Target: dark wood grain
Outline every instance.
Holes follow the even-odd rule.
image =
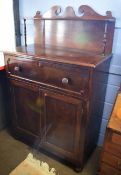
[[[13,82],[12,85],[12,90],[14,102],[14,113],[15,111],[14,118],[14,123],[17,128],[21,130],[27,131],[29,134],[37,136],[40,135],[40,131],[41,111],[41,99],[39,96],[39,89],[34,87],[34,89],[30,85],[29,87],[24,84],[16,82]],[[20,105],[23,103],[23,98],[24,100],[24,105]]]
[[[115,23],[115,19],[112,16],[110,11],[107,11],[107,12],[106,16],[102,16],[95,12],[91,7],[84,5],[79,7],[79,12],[82,16],[76,16],[73,8],[70,6],[66,8],[63,15],[61,15],[61,11],[62,11],[61,7],[57,6],[52,7],[49,11],[42,16],[37,12],[34,18],[35,28],[35,43],[37,44],[52,45],[56,47],[73,48],[84,50],[85,52],[89,52],[89,51],[98,53],[99,54],[107,54],[111,53],[112,47],[113,32]]]
[[[64,157],[68,158],[74,162],[74,165],[77,161],[78,163],[77,155],[79,154],[80,136],[81,132],[80,131],[80,124],[82,116],[82,106],[81,101],[70,97],[52,93],[48,92],[44,92],[45,109],[46,115],[43,119],[43,123],[42,125],[45,130],[46,134],[43,138],[42,147],[48,151],[49,150],[55,154],[59,154]]]
[[[56,86],[64,89],[68,89],[68,90],[80,92],[81,90],[85,90],[85,89],[87,86],[89,78],[89,70],[87,69],[77,69],[75,72],[75,69],[71,67],[68,67],[61,65],[49,63],[50,62],[32,60],[28,62],[28,60],[19,59],[19,60],[16,58],[9,61],[8,64],[10,74],[21,77],[29,79],[47,84],[54,86]],[[64,79],[68,80],[66,81],[68,82],[64,82]]]
[[[76,48],[70,49],[69,49],[61,47],[55,47],[48,45],[45,47],[40,46],[42,45],[30,45],[26,47],[25,46],[19,47],[16,48],[15,52],[11,53],[9,52],[5,52],[9,54],[9,56],[10,58],[10,55],[17,56],[21,56],[21,59],[29,58],[30,60],[35,58],[41,61],[42,60],[54,61],[56,62],[65,63],[73,65],[77,65],[86,67],[90,67],[94,68],[99,65],[106,60],[110,58],[111,58],[112,54],[108,54],[104,56],[104,55],[96,53],[90,52],[85,52],[85,50],[75,49]],[[27,55],[27,57],[24,56]],[[7,61],[6,59],[5,61]]]

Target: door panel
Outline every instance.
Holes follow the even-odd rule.
[[[14,82],[14,85],[12,86],[14,101],[13,103],[15,116],[14,121],[14,125],[17,129],[21,130],[25,130],[23,131],[30,134],[28,135],[33,135],[37,136],[40,135],[41,117],[41,115],[43,103],[42,98],[40,93],[39,95],[39,91],[38,88],[32,87],[31,85],[27,86],[22,82],[20,83]]]
[[[43,148],[48,150],[49,149],[57,154],[57,153],[61,153],[61,155],[69,157],[76,157],[78,153],[77,150],[79,150],[80,129],[80,128],[82,107],[80,100],[66,96],[47,92],[48,93],[44,93],[45,113],[43,120],[43,126],[44,134],[42,137],[42,142]]]

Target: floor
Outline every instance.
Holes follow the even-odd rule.
[[[27,157],[28,153],[33,152],[32,148],[25,144],[19,141],[14,139],[9,133],[7,130],[4,130],[0,131],[0,175],[7,175],[21,162]],[[85,166],[82,172],[80,173],[76,173],[74,170],[67,166],[41,153],[38,154],[39,159],[48,163],[50,167],[54,167],[59,173],[59,175],[96,175],[99,163],[100,148],[97,148]]]

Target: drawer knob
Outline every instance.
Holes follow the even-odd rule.
[[[62,83],[64,84],[68,84],[69,83],[69,79],[67,78],[62,78]]]
[[[80,93],[82,96],[84,94],[84,90],[81,90]]]
[[[19,66],[15,66],[14,69],[14,71],[20,71],[20,67]]]

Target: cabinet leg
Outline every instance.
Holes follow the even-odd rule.
[[[77,172],[78,173],[82,171],[82,168],[80,167],[76,167],[74,168],[75,172]]]

